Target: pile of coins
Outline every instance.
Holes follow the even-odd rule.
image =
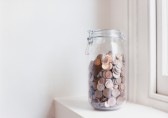
[[[114,108],[120,105],[124,102],[126,97],[125,94],[125,62],[124,55],[120,54],[118,54],[114,56],[113,57],[110,51],[108,53],[104,55],[102,54],[97,55],[96,59],[90,62],[89,69],[89,96],[91,104],[94,108],[102,110],[105,109],[103,110],[109,109],[109,110]]]

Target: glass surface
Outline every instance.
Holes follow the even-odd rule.
[[[161,45],[162,49],[162,75],[164,76],[168,76],[168,0],[162,0],[162,47]]]
[[[125,64],[125,58],[126,54],[125,47],[125,41],[123,36],[122,33],[117,30],[97,30],[91,32],[89,37],[91,42],[90,46],[89,61],[90,59],[89,70],[89,101],[92,107],[98,110],[112,110],[120,108],[121,105],[125,102],[126,98],[126,76],[125,71],[126,73]]]

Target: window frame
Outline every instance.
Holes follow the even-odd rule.
[[[167,61],[166,60],[168,59],[167,54],[168,52],[166,51],[162,52],[163,50],[167,50],[168,48],[168,47],[164,47],[167,46],[167,40],[166,41],[165,43],[165,39],[167,39],[167,34],[168,33],[164,31],[167,31],[167,25],[165,28],[163,25],[167,24],[167,12],[164,11],[167,10],[167,0],[156,0],[156,15],[157,13],[156,17],[157,21],[156,22],[157,27],[156,31],[157,37],[156,35],[157,45],[157,63],[156,61],[157,65],[157,93],[162,94],[168,96],[168,92],[167,94],[168,89],[166,83],[167,85],[168,81],[167,71],[164,71],[168,69],[167,65]],[[162,15],[166,14],[165,15],[165,16]],[[164,65],[162,64],[165,63]],[[164,44],[163,42],[164,40]]]
[[[168,102],[166,102],[168,99],[166,96],[160,95],[156,93],[156,23],[157,22],[153,21],[156,15],[155,13],[156,7],[155,0],[128,0],[128,52],[129,50],[128,59],[129,57],[128,64],[129,71],[128,78],[128,101],[136,103],[141,104],[155,108],[163,111],[168,112]]]
[[[158,12],[157,10],[156,3],[157,5],[157,0],[149,0],[150,3],[148,4],[150,5],[149,8],[149,37],[150,43],[149,41],[150,47],[150,80],[149,85],[150,83],[149,88],[149,96],[154,99],[160,100],[164,102],[168,102],[168,96],[157,93],[157,73],[156,75],[157,71],[157,37],[158,39],[157,34],[157,16],[156,12]]]

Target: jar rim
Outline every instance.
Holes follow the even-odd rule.
[[[124,40],[125,38],[124,34],[119,30],[115,29],[96,29],[94,30],[90,30],[88,31],[89,35],[89,38],[93,39],[94,38],[102,37],[106,37],[118,39]]]

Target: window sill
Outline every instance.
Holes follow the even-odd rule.
[[[87,98],[88,97],[67,97],[63,98],[55,98],[55,109],[56,107],[55,114],[56,118],[64,118],[68,117],[73,118],[95,118],[114,117],[121,118],[125,117],[134,118],[141,118],[145,116],[145,117],[160,118],[158,117],[164,118],[168,118],[168,113],[157,110],[153,108],[128,102],[127,102],[123,105],[121,109],[113,111],[97,111],[92,108],[89,104]]]

